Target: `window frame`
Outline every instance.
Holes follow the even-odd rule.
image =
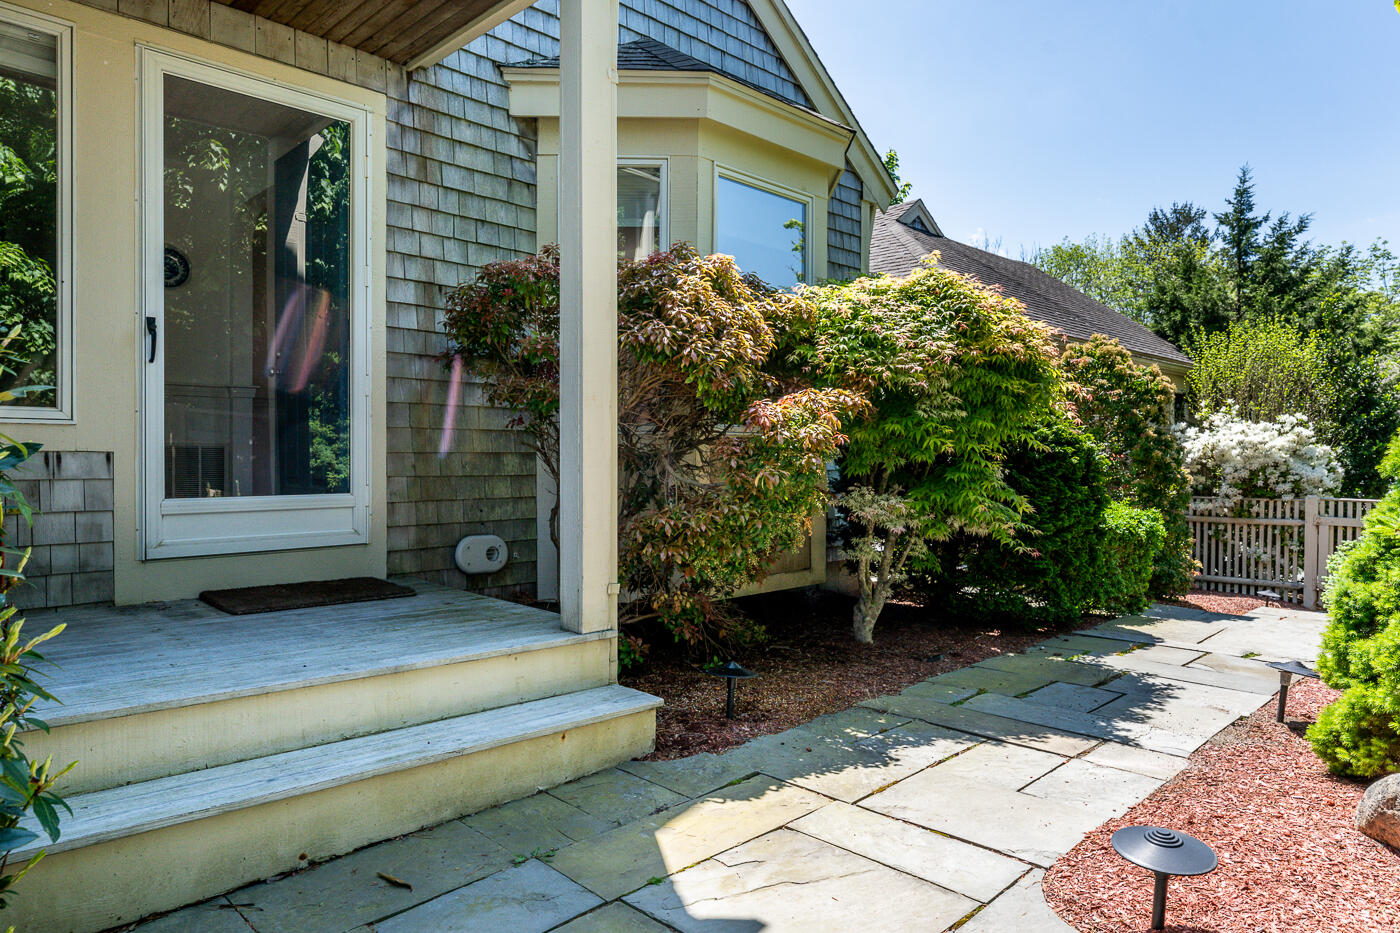
[[[813,242],[810,228],[816,212],[816,197],[810,193],[716,162],[714,170],[711,197],[712,230],[711,235],[712,252],[718,252],[720,213],[718,202],[719,180],[724,179],[797,202],[804,205],[804,233],[802,257],[803,274],[793,286],[811,283],[813,276]]]
[[[368,107],[280,81],[145,45],[138,48],[140,128],[140,256],[137,343],[142,389],[141,454],[142,468],[141,559],[146,560],[369,544],[371,539],[371,420],[373,416],[371,311],[375,279],[372,199],[383,195],[373,184],[374,112]],[[168,75],[346,121],[352,126],[350,306],[350,482],[346,493],[178,499],[165,498],[164,411],[166,402],[163,357],[165,345],[163,258],[164,252],[164,77]],[[143,318],[149,314],[158,317],[161,365],[147,365],[147,334]]]
[[[617,157],[617,165],[619,169],[626,167],[655,168],[660,171],[660,196],[658,202],[658,210],[660,214],[659,233],[660,251],[664,252],[671,247],[670,232],[669,157],[623,156]]]
[[[0,19],[56,38],[57,194],[56,240],[57,266],[54,270],[57,308],[55,318],[55,358],[57,374],[54,405],[42,407],[0,403],[0,421],[46,424],[71,424],[75,422],[74,397],[74,372],[75,348],[73,262],[75,226],[74,209],[73,85],[72,50],[74,26],[68,21],[0,2]]]

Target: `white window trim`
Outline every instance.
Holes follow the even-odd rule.
[[[56,406],[43,408],[11,404],[0,406],[0,422],[70,424],[74,422],[73,392],[75,351],[73,270],[74,196],[73,146],[72,142],[73,96],[72,50],[73,24],[67,21],[0,3],[0,18],[55,37],[57,41],[57,183],[57,266],[55,270],[57,309],[55,324],[56,365]]]
[[[372,475],[370,470],[371,354],[370,312],[374,274],[371,258],[372,112],[363,106],[142,45],[139,50],[141,85],[141,265],[136,354],[142,374],[142,498],[141,557],[147,559],[218,555],[369,543]],[[355,154],[351,200],[350,491],[346,494],[189,499],[164,498],[164,320],[163,77],[168,74],[347,121],[352,126],[352,150]],[[145,315],[157,317],[162,365],[148,365]]]
[[[619,156],[617,163],[619,168],[629,166],[660,169],[660,195],[658,203],[658,211],[660,215],[659,234],[660,248],[663,252],[671,247],[670,230],[669,165],[669,158],[664,157]]]
[[[805,205],[804,224],[803,272],[801,283],[811,283],[812,275],[813,255],[811,229],[816,208],[816,198],[811,194],[729,166],[715,162],[711,192],[712,216],[711,244],[717,252],[720,215],[718,200],[718,182],[722,178],[801,203]]]

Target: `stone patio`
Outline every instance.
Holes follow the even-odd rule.
[[[1048,641],[1023,654],[1000,656],[720,754],[666,762],[634,762],[516,802],[367,848],[283,878],[252,886],[140,925],[141,933],[291,933],[500,931],[504,933],[694,931],[946,930],[961,922],[960,933],[1045,933],[1070,930],[1047,908],[1039,889],[1042,872],[1093,828],[1122,814],[1187,765],[1184,758],[1226,725],[1270,701],[1279,681],[1265,660],[1314,660],[1325,616],[1271,607],[1232,617],[1157,605],[1147,613]]]

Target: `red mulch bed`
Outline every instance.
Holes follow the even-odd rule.
[[[732,748],[758,736],[784,731],[822,715],[847,709],[864,699],[896,693],[913,683],[1003,653],[1020,651],[1056,633],[1047,629],[1007,631],[996,626],[947,618],[932,610],[905,604],[889,604],[879,620],[872,645],[856,644],[851,633],[852,599],[824,591],[815,593],[788,592],[738,601],[743,612],[764,624],[769,638],[761,645],[735,651],[732,658],[760,676],[738,682],[735,720],[724,717],[724,683],[683,659],[665,656],[655,647],[643,668],[620,678],[625,685],[662,697],[666,704],[658,713],[656,751],[648,758],[662,760]]]
[[[1366,785],[1329,776],[1300,732],[1337,693],[1314,681],[1303,681],[1289,691],[1289,725],[1275,723],[1275,702],[1228,728],[1191,757],[1191,766],[1124,816],[1098,829],[1050,869],[1043,886],[1050,905],[1081,933],[1145,931],[1150,927],[1151,875],[1120,860],[1109,844],[1111,832],[1129,825],[1160,825],[1188,831],[1216,849],[1221,865],[1212,875],[1170,881],[1167,930],[1179,933],[1393,933],[1400,928],[1400,854],[1353,829],[1354,812]]]

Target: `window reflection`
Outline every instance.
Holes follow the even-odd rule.
[[[662,236],[662,168],[658,165],[619,165],[617,172],[617,207],[618,251],[626,260],[640,260],[663,249]]]
[[[806,204],[726,177],[719,177],[716,188],[716,252],[733,255],[742,271],[754,274],[775,287],[789,287],[806,280],[805,248]]]

